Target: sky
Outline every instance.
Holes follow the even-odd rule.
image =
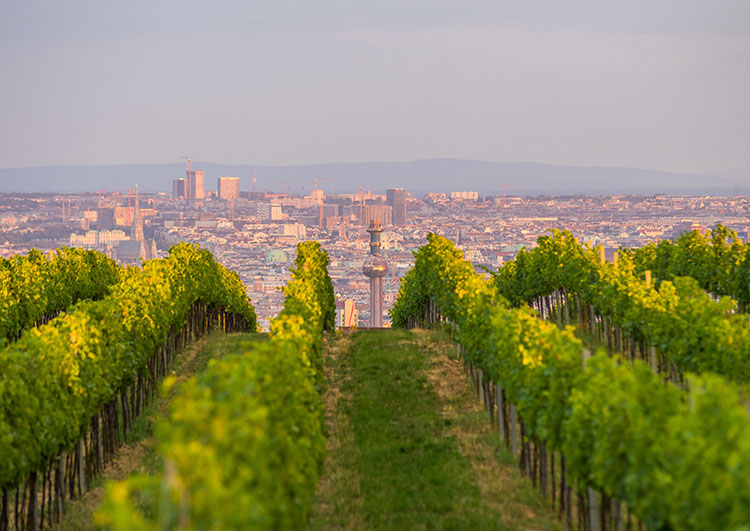
[[[177,162],[185,154],[203,161],[281,165],[350,161],[388,161],[443,157],[500,161],[532,161],[555,164],[630,166],[681,172],[750,168],[750,4],[748,0],[335,0],[216,1],[1,0],[0,13],[0,167]]]

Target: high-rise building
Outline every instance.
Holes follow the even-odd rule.
[[[341,215],[341,209],[339,204],[324,204],[320,207],[322,208],[322,217],[325,218],[332,217],[336,217]]]
[[[373,220],[378,220],[378,223],[384,226],[388,226],[392,225],[392,208],[388,205],[380,204],[378,205],[364,205],[363,210],[363,216],[362,223],[364,227],[369,227]]]
[[[115,226],[115,210],[112,208],[99,208],[97,216],[97,228],[100,230],[112,230]]]
[[[387,204],[392,208],[392,221],[394,226],[402,226],[406,225],[406,191],[403,189],[387,189]]]
[[[324,204],[326,203],[320,205],[319,209],[320,219],[319,221],[321,228],[329,226],[327,220],[334,218],[339,218],[341,209],[339,204]]]
[[[191,170],[187,172],[187,199],[205,199],[204,180],[204,172],[201,170]]]
[[[239,177],[219,177],[217,181],[217,193],[219,198],[225,200],[239,199]]]
[[[379,328],[383,326],[383,291],[382,280],[388,271],[388,265],[386,260],[379,254],[381,245],[380,238],[383,228],[380,220],[374,219],[370,224],[367,230],[371,237],[370,244],[370,254],[365,260],[362,267],[364,275],[370,278],[370,291],[371,295],[370,306],[370,326],[373,328]]]
[[[186,179],[182,178],[173,179],[173,199],[185,199],[187,196],[187,183]]]
[[[257,203],[257,215],[261,222],[277,221],[282,219],[282,209],[280,204],[274,203]]]

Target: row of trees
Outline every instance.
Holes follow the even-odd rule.
[[[685,375],[691,388],[690,394],[662,381],[646,364],[598,352],[591,356],[569,329],[538,319],[535,312],[527,307],[513,309],[492,283],[484,280],[447,239],[430,234],[429,243],[417,252],[415,266],[405,277],[392,313],[394,326],[413,326],[436,320],[449,323],[464,358],[478,378],[487,408],[510,447],[520,452],[521,470],[529,474],[572,526],[576,514],[579,527],[621,528],[625,520],[636,517],[650,528],[700,529],[737,529],[750,523],[750,423],[736,387],[718,375]],[[556,263],[568,268],[565,258]]]
[[[314,491],[325,460],[325,431],[322,400],[322,350],[323,332],[334,328],[335,304],[331,280],[327,271],[328,255],[316,241],[299,244],[291,281],[285,288],[285,307],[272,322],[270,341],[253,343],[242,352],[212,363],[206,371],[182,384],[169,409],[168,418],[155,427],[159,454],[163,461],[163,470],[155,477],[139,477],[108,485],[106,499],[95,519],[98,524],[121,530],[140,529],[305,529],[311,509]]]
[[[97,301],[81,301],[47,324],[33,329],[0,351],[0,486],[2,493],[0,528],[36,529],[61,517],[66,497],[74,497],[85,492],[88,480],[99,471],[127,436],[128,427],[155,392],[157,380],[165,376],[172,357],[185,344],[216,325],[228,330],[256,330],[256,315],[239,277],[216,262],[210,252],[188,244],[181,244],[172,248],[167,258],[145,262],[143,268],[129,268],[120,272],[120,282],[111,286],[111,294]]]
[[[8,259],[0,258],[0,345],[18,339],[22,331],[46,322],[79,300],[100,299],[108,293],[110,286],[118,282],[121,269],[114,261],[96,251],[65,247],[44,254],[36,249],[25,255],[17,255]]]

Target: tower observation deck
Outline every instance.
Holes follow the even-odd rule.
[[[380,220],[374,219],[366,231],[370,234],[370,253],[363,262],[362,270],[364,275],[370,278],[370,289],[371,293],[370,308],[370,327],[375,328],[379,328],[383,326],[383,294],[382,279],[388,272],[388,265],[386,260],[379,254],[381,245],[380,234],[384,231]]]

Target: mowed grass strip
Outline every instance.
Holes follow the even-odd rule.
[[[359,331],[352,336],[349,355],[342,364],[347,376],[341,383],[341,393],[351,397],[346,405],[357,448],[356,464],[362,500],[360,511],[367,527],[390,529],[503,529],[498,512],[483,501],[471,464],[461,451],[460,444],[447,419],[441,414],[443,404],[427,374],[432,362],[432,353],[421,349],[412,333],[405,331],[379,331]]]
[[[329,432],[327,442],[328,454],[324,473],[320,480],[316,493],[316,500],[310,522],[309,529],[361,529],[365,527],[361,509],[363,500],[357,468],[358,450],[351,425],[351,386],[344,383],[349,377],[346,369],[351,343],[351,335],[331,335],[325,337],[325,348],[324,365],[326,385],[324,396],[326,422]],[[343,392],[342,387],[346,388],[350,392]]]
[[[495,424],[491,424],[486,410],[478,399],[476,387],[463,363],[456,355],[456,347],[447,333],[435,330],[416,329],[411,331],[422,351],[430,360],[429,378],[442,401],[442,414],[452,433],[456,435],[462,453],[468,458],[485,502],[496,509],[504,526],[514,530],[560,530],[564,528],[557,518],[549,503],[532,484],[529,478],[522,477],[519,468],[519,459],[506,449]]]

